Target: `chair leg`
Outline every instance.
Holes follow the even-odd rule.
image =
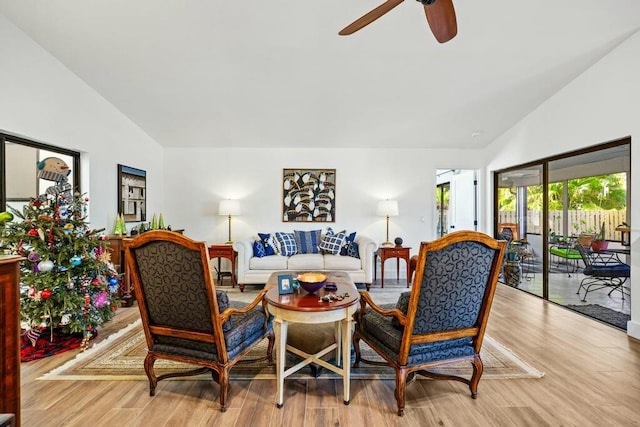
[[[149,352],[145,358],[144,362],[144,366],[145,372],[149,380],[149,392],[150,396],[154,396],[158,381],[155,375],[153,367],[156,359],[154,355]]]
[[[226,402],[229,389],[229,369],[222,369],[219,373],[220,397],[221,412],[226,412]]]
[[[401,368],[396,371],[396,376],[395,380],[396,384],[395,395],[397,403],[398,409],[398,416],[404,416],[405,398],[405,391],[407,375],[407,371],[406,368]]]
[[[355,353],[355,360],[353,366],[355,368],[359,367],[359,363],[361,359],[361,355],[360,348],[359,344],[360,338],[359,336],[355,336],[353,339],[353,345]]]
[[[483,363],[481,359],[479,354],[476,354],[472,362],[473,368],[473,373],[469,385],[470,390],[472,399],[477,399],[477,394],[478,384],[482,375],[483,371]]]
[[[268,364],[271,365],[273,364],[273,350],[275,342],[275,336],[272,332],[267,335],[268,343],[267,354],[268,360]]]

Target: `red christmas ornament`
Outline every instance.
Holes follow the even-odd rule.
[[[44,289],[41,293],[41,297],[42,299],[46,299],[50,298],[50,297],[52,293],[50,290],[46,289]]]
[[[35,229],[31,229],[28,231],[28,235],[33,236],[37,236],[39,235],[37,230]]]

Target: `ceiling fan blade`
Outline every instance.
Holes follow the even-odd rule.
[[[384,15],[404,1],[405,0],[387,0],[387,1],[356,20],[347,26],[338,33],[340,35],[348,35],[352,34]]]
[[[436,0],[433,4],[424,6],[426,17],[431,30],[438,42],[444,43],[455,37],[457,33],[457,24],[455,12],[452,0]]]

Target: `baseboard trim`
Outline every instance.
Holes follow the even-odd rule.
[[[632,320],[627,323],[627,334],[632,337],[640,340],[640,322],[639,322]]]

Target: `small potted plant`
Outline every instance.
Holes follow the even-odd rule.
[[[600,252],[608,248],[608,241],[605,240],[605,222],[602,222],[600,230],[596,237],[592,240],[591,245],[591,249],[595,252]]]

